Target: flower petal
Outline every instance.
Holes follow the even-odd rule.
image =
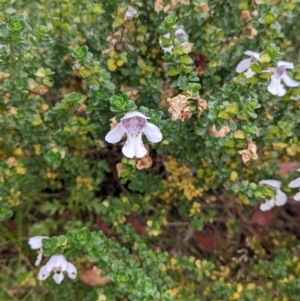
[[[50,271],[47,270],[46,266],[42,266],[40,270],[39,269],[38,279],[43,281],[43,280],[47,279],[50,274]]]
[[[251,76],[255,75],[255,72],[252,71],[250,67],[245,73],[244,71],[245,76],[248,78],[253,77]]]
[[[299,192],[293,197],[295,201],[300,201],[300,192]]]
[[[285,71],[282,76],[281,77],[281,78],[286,85],[290,87],[295,87],[299,86],[300,83],[297,81],[296,81],[290,77],[289,76]]]
[[[39,252],[38,250],[38,254],[37,259],[35,263],[35,266],[37,266],[41,263],[43,255],[43,253],[41,249]]]
[[[42,247],[42,240],[45,239],[50,238],[46,236],[33,236],[35,237],[31,237],[28,241],[28,243],[31,249],[35,250],[37,249],[41,249]]]
[[[134,156],[138,158],[141,158],[145,156],[147,152],[147,150],[144,146],[142,139],[141,132],[137,137],[133,137],[129,135],[127,135],[127,140],[125,144],[122,149],[123,154],[127,157],[129,158],[133,158]]]
[[[142,128],[142,132],[146,135],[147,139],[151,142],[156,143],[162,140],[162,134],[159,128],[155,125],[151,123],[147,122],[143,129]]]
[[[67,267],[67,273],[69,278],[71,279],[75,279],[77,275],[77,270],[76,268],[72,263],[68,262]]]
[[[121,120],[134,117],[141,117],[147,119],[150,117],[147,117],[143,114],[137,111],[130,111],[126,113],[120,120]]]
[[[277,67],[283,66],[287,69],[294,69],[294,64],[290,62],[282,61],[280,61],[277,63]]]
[[[125,18],[131,18],[135,16],[136,14],[137,16],[137,11],[134,9],[128,9],[125,14]]]
[[[281,97],[282,96],[286,94],[286,91],[284,87],[281,83],[280,80],[277,79],[272,76],[271,79],[270,83],[267,87],[268,92],[272,94],[273,95]]]
[[[60,284],[64,278],[64,276],[62,272],[58,272],[60,273],[54,273],[53,278],[54,281],[58,284]]]
[[[188,37],[186,36],[188,36],[185,30],[181,28],[180,28],[176,30],[175,33],[175,38],[178,39],[182,38],[184,36]]]
[[[123,124],[118,124],[116,127],[109,131],[105,137],[105,140],[110,143],[116,143],[120,141],[125,133],[126,133],[125,128],[121,125]]]
[[[274,207],[274,198],[270,199],[272,200],[267,201],[264,203],[260,205],[260,209],[263,211],[267,211]]]
[[[47,261],[46,267],[48,271],[50,271],[60,269],[62,271],[66,271],[67,267],[67,263],[68,263],[63,255],[52,255],[48,262]]]
[[[282,205],[286,204],[287,200],[287,196],[282,190],[278,189],[277,194],[275,197],[275,205],[278,206],[284,206]]]
[[[290,182],[288,186],[291,188],[296,188],[300,187],[300,177],[298,177],[298,178]]]
[[[251,63],[251,59],[249,58],[250,59],[245,59],[243,60],[237,65],[236,70],[237,73],[241,73],[245,71],[249,68]]]
[[[260,53],[251,51],[247,50],[249,51],[246,51],[243,53],[249,56],[254,57],[257,61],[259,59]]]
[[[174,46],[169,46],[171,47],[160,47],[162,48],[164,52],[168,52],[172,53],[172,50]]]
[[[263,184],[268,185],[272,187],[277,188],[277,189],[280,188],[281,184],[279,181],[275,180],[263,180],[259,181],[259,184]]]

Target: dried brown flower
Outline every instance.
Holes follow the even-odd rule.
[[[155,13],[156,12],[158,13],[164,9],[164,1],[162,0],[156,0],[154,6]]]
[[[251,142],[249,142],[248,145],[247,149],[246,149],[239,151],[239,153],[242,157],[243,162],[245,163],[252,159],[255,160],[258,158],[257,153],[257,147],[255,143]]]
[[[222,128],[218,131],[215,126],[214,124],[213,127],[209,129],[209,133],[214,136],[219,138],[222,137],[223,137],[230,133],[230,130],[228,126],[222,126]]]
[[[115,117],[114,117],[110,119],[110,125],[111,129],[115,128],[116,127],[118,123]]]
[[[257,34],[257,30],[249,26],[245,28],[245,30],[244,28],[242,32],[245,37],[249,39],[253,39]]]
[[[185,118],[189,119],[192,115],[192,111],[191,110],[189,100],[188,102],[187,97],[181,94],[178,95],[172,98],[168,98],[167,101],[169,103],[170,107],[168,110],[171,115],[171,119],[174,121],[178,120],[184,121]]]
[[[207,104],[205,100],[200,98],[198,100],[197,110],[198,108],[198,113],[201,114],[202,114],[203,111],[207,109]]]
[[[251,15],[249,10],[242,10],[240,13],[243,23],[247,24],[248,23],[252,20]]]
[[[6,162],[9,168],[11,168],[15,166],[16,166],[17,162],[16,158],[12,157],[9,157]]]
[[[207,14],[209,11],[209,7],[207,3],[201,3],[200,5],[201,11],[205,14]]]
[[[87,109],[87,105],[83,104],[81,104],[81,105],[77,110],[78,113],[82,113],[86,111]]]
[[[122,170],[122,163],[120,162],[116,164],[117,175],[119,179],[120,178]]]
[[[138,170],[147,169],[151,167],[153,163],[152,158],[150,156],[146,156],[142,158],[137,160],[136,167]]]
[[[232,40],[235,45],[240,44],[241,40],[237,37],[235,35],[232,39]]]

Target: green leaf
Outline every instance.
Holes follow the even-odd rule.
[[[226,120],[231,118],[231,114],[228,113],[224,111],[220,112],[219,111],[218,117]]]
[[[78,47],[78,46],[73,50],[72,55],[73,57],[77,59],[85,59],[83,58],[87,57],[88,51],[88,47],[86,46]]]
[[[237,128],[236,124],[235,123],[232,119],[229,119],[228,123],[228,127],[229,127],[231,131],[235,131]]]
[[[168,72],[170,76],[175,76],[179,74],[179,70],[178,69],[173,67],[173,68],[170,69],[169,72]]]
[[[260,55],[259,60],[262,64],[267,64],[271,61],[271,57],[270,56],[267,52],[264,52]]]
[[[8,219],[13,215],[13,211],[12,211],[10,206],[7,204],[0,203],[0,221],[3,221]]]
[[[79,70],[80,75],[84,78],[89,78],[87,77],[91,76],[91,72],[87,69],[83,68]]]
[[[245,139],[245,134],[242,130],[238,130],[234,132],[234,138],[239,139]]]
[[[236,115],[238,113],[239,109],[239,105],[236,103],[232,103],[228,105],[227,105],[225,109],[225,112],[229,113],[233,115]]]
[[[172,52],[173,54],[178,55],[182,55],[183,53],[183,47],[179,46],[175,46],[174,48],[173,46]]]
[[[184,64],[188,65],[193,63],[193,60],[187,55],[183,55],[180,60],[181,63]]]
[[[275,18],[274,14],[271,13],[269,14],[265,17],[263,23],[264,21],[264,24],[268,25],[272,24],[275,20]]]

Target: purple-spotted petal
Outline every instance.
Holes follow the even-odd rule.
[[[75,266],[72,263],[68,262],[67,267],[67,273],[69,278],[71,279],[75,279],[77,274],[77,270]]]
[[[127,140],[125,144],[122,149],[123,154],[127,157],[129,158],[138,157],[136,158],[141,158],[145,156],[147,152],[147,150],[144,146],[142,141],[141,132],[139,135],[135,137],[136,136],[127,135]]]
[[[289,77],[289,76],[285,71],[282,76],[281,77],[281,78],[286,85],[290,87],[295,87],[299,86],[300,83]]]
[[[175,31],[175,38],[178,40],[185,36],[186,37],[188,36],[184,29],[180,29],[182,28],[178,29]]]
[[[42,266],[40,270],[39,269],[38,278],[39,280],[43,280],[47,279],[50,274],[50,271],[47,270],[46,266]]]
[[[120,122],[117,126],[107,133],[106,137],[105,135],[105,140],[110,143],[116,143],[120,141],[125,133],[126,133],[125,129]]]
[[[52,255],[48,262],[47,261],[46,267],[49,272],[53,270],[53,271],[58,270],[62,271],[66,271],[68,263],[63,255]]]
[[[245,59],[243,60],[237,65],[236,70],[237,73],[241,73],[245,71],[250,67],[251,63],[251,59],[247,58],[249,59]]]
[[[298,178],[290,182],[288,186],[291,188],[296,188],[300,187],[300,177],[298,177]]]
[[[156,143],[162,140],[162,134],[159,128],[155,125],[147,122],[142,131],[150,142],[155,143]]]
[[[286,90],[280,80],[279,78],[279,80],[272,76],[271,79],[270,83],[267,87],[268,92],[272,94],[273,95],[278,96],[280,97],[285,95],[286,94]]]

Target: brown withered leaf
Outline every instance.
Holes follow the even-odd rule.
[[[106,285],[109,281],[110,280],[106,277],[101,277],[101,270],[99,269],[95,266],[93,266],[93,267],[86,270],[82,273],[80,277],[81,281],[91,286]]]

